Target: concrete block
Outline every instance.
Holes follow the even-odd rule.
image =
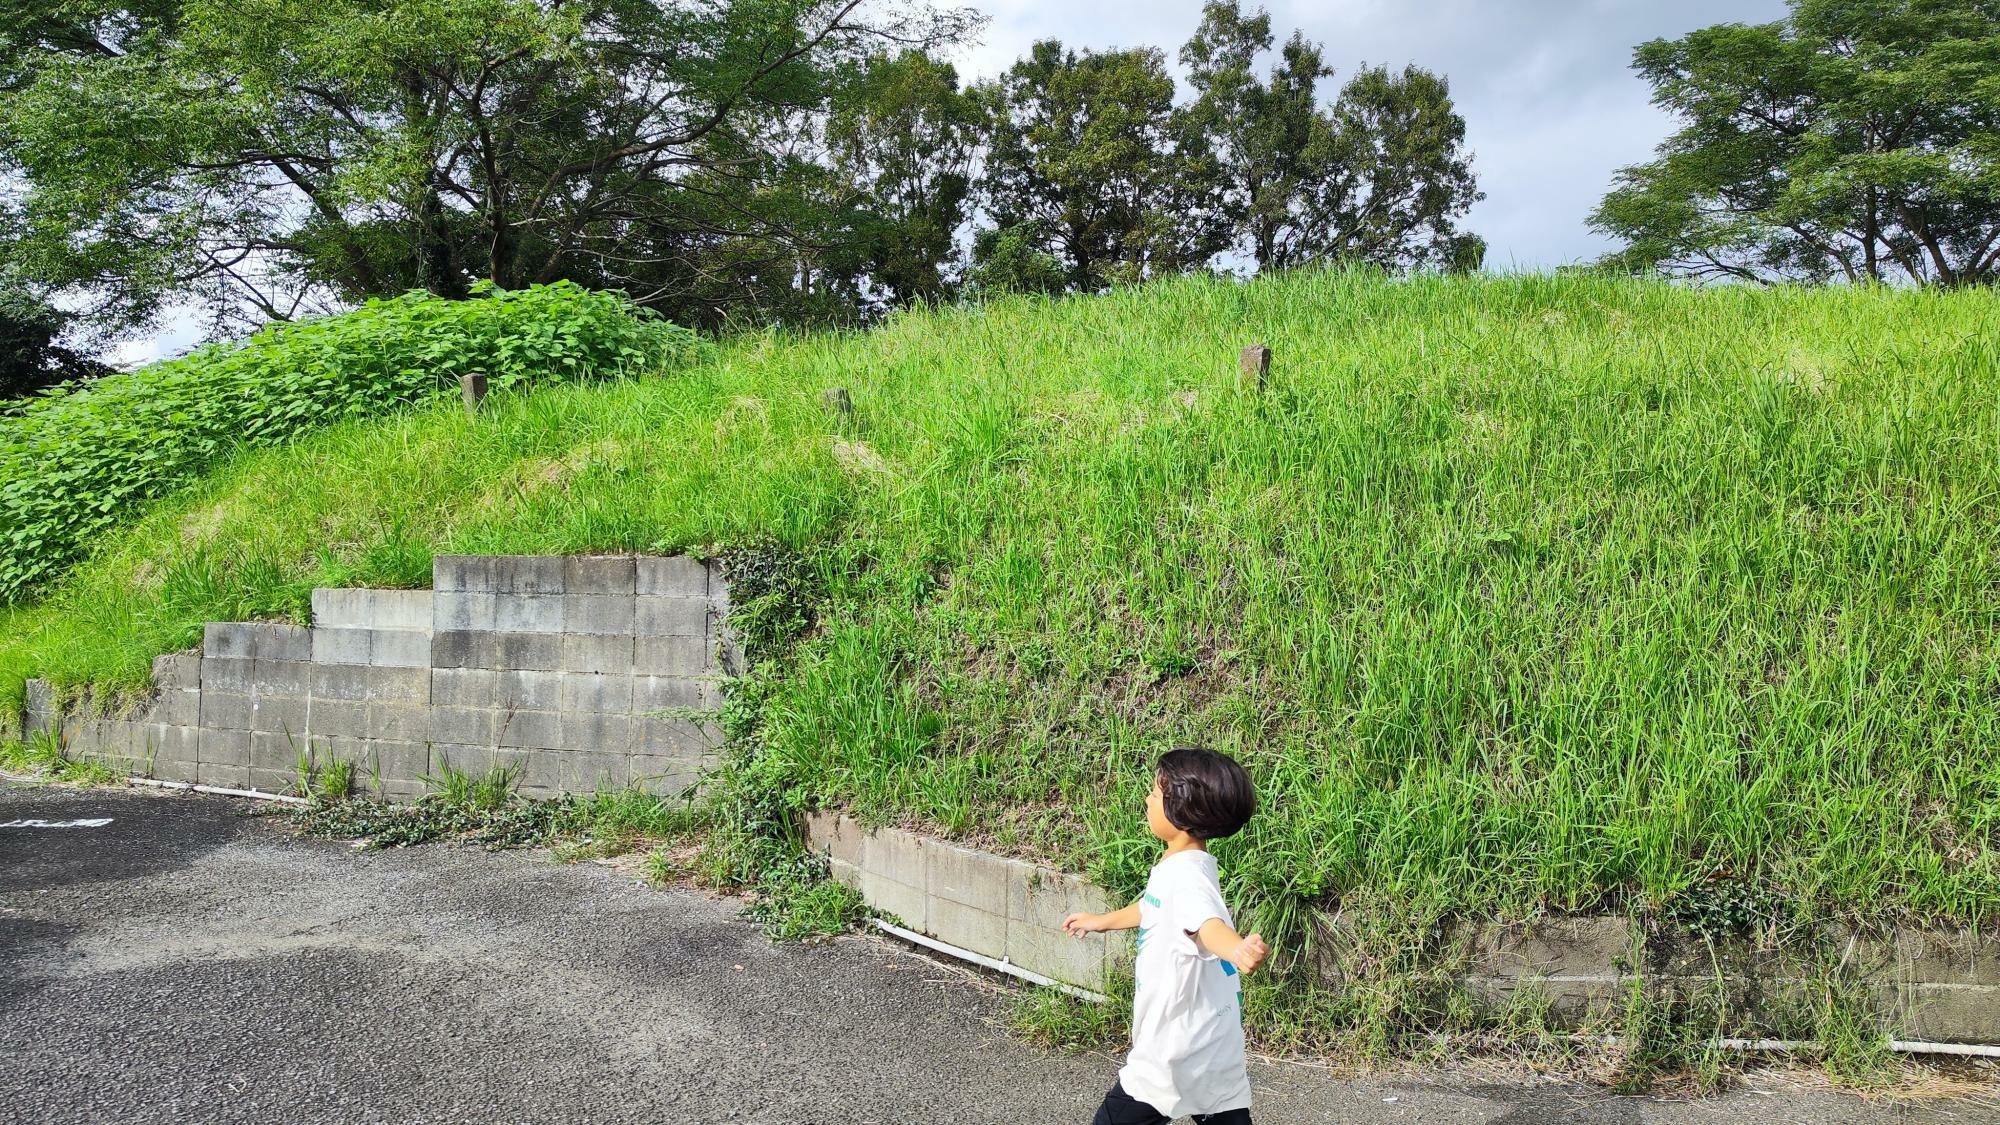
[[[496,744],[501,712],[488,708],[434,706],[430,710],[430,738],[435,742],[490,748]]]
[[[367,706],[367,735],[370,739],[400,742],[424,742],[433,738],[432,707],[426,703],[370,702]]]
[[[865,833],[862,845],[862,866],[867,870],[892,881],[926,891],[927,862],[926,839],[894,827],[884,827]]]
[[[195,780],[197,784],[236,789],[246,789],[250,787],[250,767],[246,764],[239,764],[212,762],[198,762],[195,769]]]
[[[934,896],[927,899],[924,932],[953,945],[996,958],[1006,957],[1008,921],[1004,913],[996,913]]]
[[[206,658],[202,661],[201,678],[204,693],[219,693],[248,695],[253,692],[256,679],[254,661],[247,658],[222,657]]]
[[[580,751],[549,751],[531,756],[527,761],[523,782],[523,789],[548,794],[587,794],[624,787],[630,780],[629,755]]]
[[[430,745],[424,742],[372,739],[367,741],[361,752],[362,758],[357,764],[357,772],[364,777],[380,777],[384,783],[400,782],[417,786],[421,793],[423,779],[432,772],[431,765]]]
[[[308,706],[307,729],[313,738],[344,737],[359,738],[368,734],[368,703],[358,700],[326,699],[314,697]]]
[[[155,699],[151,712],[153,718],[162,723],[181,726],[195,726],[199,724],[201,692],[198,688],[163,688]]]
[[[605,556],[569,556],[564,559],[564,591],[568,594],[632,595],[636,589],[636,562],[633,556],[625,555]]]
[[[634,639],[629,633],[622,635],[595,635],[571,633],[563,635],[561,647],[561,666],[564,671],[606,673],[624,675],[630,673],[633,667]]]
[[[260,732],[285,732],[303,738],[308,730],[308,701],[302,697],[252,697],[250,730]]]
[[[702,708],[706,705],[701,681],[678,677],[656,676],[638,676],[633,679],[634,688],[630,707],[637,714],[654,714],[668,709],[687,708]]]
[[[587,712],[628,715],[634,707],[634,679],[628,676],[582,672],[578,673],[561,673],[561,689],[559,709],[568,712]]]
[[[303,662],[311,659],[311,637],[309,628],[287,624],[265,623],[252,623],[238,626],[250,644],[252,658],[258,661],[287,662]]]
[[[633,634],[636,611],[636,598],[631,595],[612,595],[568,593],[563,596],[563,624],[566,631],[574,634],[617,635],[629,636]]]
[[[706,639],[709,623],[710,607],[706,597],[686,597],[642,594],[635,599],[634,633],[639,636],[686,636]]]
[[[434,706],[460,708],[489,708],[499,705],[498,677],[502,674],[492,670],[467,668],[434,668],[432,672],[432,702]]]
[[[494,631],[502,633],[563,633],[566,629],[565,596],[557,594],[526,594],[502,593],[496,599]]]
[[[1627,919],[1614,917],[1546,918],[1527,926],[1480,926],[1467,935],[1464,951],[1471,974],[1496,977],[1530,977],[1571,976],[1606,972],[1611,966],[1630,959],[1632,952],[1630,923]]]
[[[428,628],[437,633],[452,631],[491,631],[496,626],[498,596],[490,592],[478,591],[440,591],[434,595],[432,620]]]
[[[492,590],[504,594],[561,594],[564,590],[565,558],[561,556],[491,556],[488,561]]]
[[[635,560],[636,580],[635,589],[639,595],[667,595],[686,598],[697,597],[706,598],[708,591],[708,571],[700,561],[686,556],[642,556]]]
[[[433,615],[433,591],[354,588],[319,588],[312,592],[313,624],[321,627],[427,630],[431,628]]]
[[[434,634],[432,640],[432,668],[437,669],[454,669],[480,667],[481,646],[478,641],[489,634],[466,631],[441,631]]]
[[[633,755],[629,761],[632,785],[647,792],[665,796],[678,795],[698,782],[706,769],[710,768],[708,760],[692,761],[677,757],[645,755]]]
[[[249,661],[254,657],[255,626],[247,623],[221,622],[207,622],[204,627],[202,656],[207,659],[225,659]]]
[[[565,710],[559,714],[557,748],[566,751],[585,751],[630,755],[632,719],[628,715]]]
[[[158,780],[189,784],[198,784],[198,763],[192,759],[178,759],[156,758],[151,765],[150,776]]]
[[[497,746],[512,748],[551,749],[561,746],[560,714],[553,711],[512,711],[500,713],[495,740]]]
[[[1113,904],[1105,892],[1078,876],[1058,874],[1047,869],[1022,865],[1029,868],[1024,877],[1010,881],[1009,918],[1025,923],[1028,931],[1052,931],[1060,935],[1063,920],[1072,912],[1105,913],[1122,904]]]
[[[485,647],[476,654],[480,657],[477,666],[514,670],[555,670],[561,667],[561,635],[554,633],[493,633],[480,635],[485,641]]]
[[[247,730],[224,730],[202,729],[197,748],[197,761],[204,764],[248,767],[252,734]]]
[[[25,710],[36,715],[54,715],[57,710],[54,688],[48,681],[40,679],[28,679],[25,683]]]
[[[201,732],[198,727],[191,725],[172,725],[162,724],[154,736],[152,759],[157,763],[192,763],[198,761],[198,751]]]
[[[253,693],[262,696],[266,695],[303,698],[308,692],[312,665],[308,658],[285,660],[259,658],[253,663]]]
[[[299,758],[307,752],[310,744],[304,736],[275,732],[252,732],[247,764],[254,770],[274,770],[283,773],[294,773]]]
[[[490,556],[439,555],[433,558],[433,590],[439,592],[473,590],[488,590],[492,589]]]
[[[426,704],[430,703],[430,685],[431,669],[422,667],[411,668],[372,666],[364,672],[368,690],[367,698],[369,702],[395,702]]]
[[[862,882],[860,869],[857,864],[837,859],[829,859],[830,878],[834,881],[846,886],[859,890]]]
[[[866,905],[891,916],[908,928],[925,931],[927,899],[922,890],[885,877],[879,872],[864,866],[859,871],[859,890]]]
[[[1060,917],[1052,927],[1033,924],[1011,916],[1008,921],[1005,958],[1024,969],[1083,988],[1101,991],[1105,986],[1110,953],[1104,935],[1093,934],[1076,937],[1062,931]]]
[[[252,726],[252,697],[246,693],[239,694],[214,690],[204,690],[200,697],[198,718],[200,727],[209,730],[249,731]]]
[[[369,631],[369,664],[382,667],[417,668],[427,669],[431,668],[431,649],[432,635],[426,631],[391,629],[378,629]]]
[[[1033,868],[1026,864],[1014,863],[994,855],[939,841],[929,841],[924,850],[926,865],[925,888],[930,896],[1004,916],[1010,911],[1010,889],[1015,882],[1027,879]]]
[[[720,728],[710,723],[697,723],[686,720],[635,716],[633,725],[632,752],[636,754],[688,758],[705,757],[719,750],[723,741]]]
[[[710,648],[705,636],[651,636],[634,638],[633,670],[635,674],[684,677],[700,676],[709,673]]]
[[[353,627],[315,627],[312,631],[312,661],[316,664],[367,664],[370,639],[367,630]]]
[[[163,691],[175,689],[198,689],[200,685],[200,672],[201,656],[197,653],[175,653],[158,656],[152,662],[153,682],[155,687]]]
[[[836,811],[823,810],[808,815],[806,828],[809,845],[813,850],[825,852],[831,861],[857,865],[861,862],[864,834],[858,822]]]

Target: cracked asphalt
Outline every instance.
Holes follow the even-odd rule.
[[[742,1122],[913,1125],[1085,1122],[1114,1075],[1114,1057],[1047,1053],[1010,1038],[1003,1025],[1009,990],[884,938],[860,937],[808,946],[774,946],[725,899],[642,886],[627,872],[601,865],[558,866],[543,855],[436,846],[373,853],[295,837],[234,799],[116,789],[82,791],[0,784],[0,1122]],[[1990,1099],[1873,1103],[1779,1074],[1757,1074],[1725,1096],[1707,1099],[1615,1097],[1601,1090],[1458,1074],[1351,1079],[1313,1067],[1261,1063],[1252,1069],[1259,1123],[1745,1123],[2000,1122],[2000,1104]]]

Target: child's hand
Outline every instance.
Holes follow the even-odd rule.
[[[1078,938],[1088,933],[1104,932],[1107,928],[1105,916],[1084,912],[1076,912],[1067,916],[1063,923],[1064,931]]]
[[[1254,933],[1242,939],[1236,951],[1227,958],[1243,974],[1248,975],[1258,968],[1269,954],[1269,946],[1259,934]]]

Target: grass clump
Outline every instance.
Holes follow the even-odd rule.
[[[0,740],[0,771],[79,786],[122,784],[127,780],[124,775],[104,764],[66,750],[58,737],[49,732],[36,732],[23,739]]]
[[[691,357],[696,349],[692,334],[659,320],[622,296],[562,283],[517,291],[483,290],[477,299],[456,302],[421,293],[370,302],[350,313],[267,328],[242,343],[208,347],[182,358],[52,391],[0,412],[0,601],[10,601],[62,574],[100,536],[131,521],[146,505],[212,469],[241,447],[278,445],[339,419],[377,415],[434,398],[463,372],[485,372],[494,388],[655,368]]]

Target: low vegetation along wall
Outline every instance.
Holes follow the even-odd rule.
[[[1517,925],[1464,925],[1430,937],[1424,960],[1484,1002],[1501,1006],[1531,991],[1564,1023],[1580,1022],[1592,1011],[1616,1011],[1627,1002],[1635,983],[1685,994],[1720,986],[1735,1003],[1778,1004],[1824,984],[1813,972],[1827,969],[1886,1019],[1893,1039],[1948,1043],[2000,1044],[2000,940],[1971,932],[1943,934],[1907,930],[1880,936],[1830,931],[1771,950],[1738,941],[1706,942],[1649,934],[1626,917],[1568,917]],[[811,847],[827,855],[834,878],[859,890],[867,904],[921,934],[1077,987],[1103,992],[1130,945],[1122,936],[1071,938],[1060,931],[1061,920],[1072,910],[1102,912],[1121,905],[1081,878],[893,828],[866,830],[849,817],[823,812],[808,819]],[[1315,926],[1314,977],[1334,987],[1365,973],[1366,943],[1333,914]]]
[[[726,587],[710,565],[684,557],[444,556],[434,562],[433,590],[320,589],[313,592],[313,624],[213,623],[206,628],[202,651],[156,659],[154,697],[136,712],[108,713],[85,699],[61,707],[46,683],[29,682],[26,730],[55,731],[70,751],[90,755],[141,777],[280,792],[295,785],[301,762],[352,762],[361,785],[389,797],[418,795],[447,767],[480,775],[499,765],[513,769],[523,792],[537,797],[633,784],[660,792],[684,787],[711,763],[721,738],[712,716],[722,702],[719,681],[737,659],[719,624],[727,605]]]

